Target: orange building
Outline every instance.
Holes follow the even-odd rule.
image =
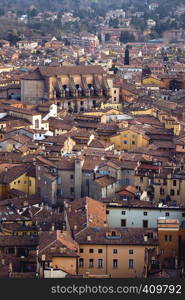
[[[162,218],[158,220],[158,232],[159,244],[160,262],[162,266],[167,267],[173,268],[178,266],[179,260],[179,232],[180,228],[179,221],[178,219],[162,219]]]
[[[80,275],[91,277],[103,277],[124,278],[145,277],[146,259],[146,251],[149,249],[157,249],[158,246],[157,233],[154,229],[127,228],[89,227],[76,234],[75,238],[79,245],[78,273]]]

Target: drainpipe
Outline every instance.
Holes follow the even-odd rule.
[[[109,275],[107,274],[108,272],[108,258],[107,251],[108,253],[107,244],[106,247],[106,275]]]

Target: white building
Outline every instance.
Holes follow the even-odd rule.
[[[117,18],[125,18],[126,14],[124,10],[123,12],[123,9],[116,9],[118,10],[113,10],[108,12],[106,15],[106,19]]]
[[[163,206],[161,207],[149,206],[146,201],[146,205],[139,206],[133,206],[129,205],[129,202],[125,201],[126,204],[122,204],[110,203],[107,206],[107,218],[108,226],[117,228],[116,227],[141,228],[145,227],[146,228],[157,228],[157,221],[159,218],[178,219],[180,223],[185,222],[185,208],[173,207],[169,207]],[[138,203],[145,203],[139,200]]]

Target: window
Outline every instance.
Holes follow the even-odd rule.
[[[80,101],[80,105],[83,105],[84,103],[84,101]]]
[[[89,268],[93,268],[94,266],[94,259],[89,259]]]
[[[160,249],[160,254],[164,255],[162,254],[164,254],[164,249]]]
[[[170,195],[173,196],[175,195],[175,192],[172,188],[170,191]]]
[[[98,253],[101,254],[99,253],[103,253],[103,249],[98,249]]]
[[[173,186],[176,186],[176,180],[173,180]]]
[[[82,248],[80,248],[80,253],[84,253],[84,249]]]
[[[170,241],[171,243],[172,239],[172,236],[170,235],[165,235],[164,239],[165,237],[165,241]]]
[[[118,253],[117,249],[113,249],[113,254],[117,254]]]
[[[94,249],[89,249],[89,253],[94,253]]]
[[[121,227],[126,227],[126,219],[121,219]]]
[[[71,104],[70,100],[68,103],[68,106],[72,105]]]
[[[70,179],[74,179],[74,175],[70,175]]]
[[[148,228],[148,220],[143,220],[143,228]]]
[[[116,90],[114,90],[114,94],[116,94]]]
[[[182,217],[185,217],[185,213],[182,213]]]
[[[145,215],[143,216],[147,216],[148,213],[146,212],[142,213]]]
[[[164,195],[164,189],[162,188],[160,188],[160,195]]]
[[[171,213],[167,212],[166,211],[165,216],[170,216],[170,214]]]
[[[8,253],[10,254],[14,254],[14,250],[15,252],[14,248],[8,248]]]
[[[98,259],[98,268],[103,268],[103,259]]]
[[[132,145],[135,145],[136,144],[135,141],[132,141]]]
[[[129,178],[125,178],[125,183],[126,185],[130,185],[130,179]]]
[[[118,268],[118,260],[117,259],[113,259],[113,265],[112,263],[113,268]]]
[[[163,181],[163,185],[167,185],[167,180],[165,178]]]
[[[127,141],[124,140],[123,143],[126,144],[127,144]]]
[[[108,215],[109,214],[109,210],[106,210],[106,214]]]
[[[84,260],[85,259],[81,258],[79,260],[79,266],[81,269],[84,265]]]
[[[140,183],[143,183],[143,177],[140,177]]]
[[[133,250],[131,248],[129,251],[129,254],[133,254]]]
[[[148,238],[153,238],[153,232],[148,232]]]
[[[126,213],[126,211],[122,211],[122,215],[125,215]]]
[[[28,181],[24,181],[24,184],[28,183],[26,182]]]
[[[33,185],[32,184],[31,180],[29,180],[29,186]]]
[[[133,269],[134,265],[134,263],[133,259],[129,259],[128,263],[129,269]]]
[[[118,100],[116,99],[118,98],[114,97],[114,101]]]
[[[70,193],[73,194],[74,192],[74,188],[70,188]]]
[[[18,185],[20,182],[20,180],[18,180]]]
[[[35,128],[38,129],[39,127],[39,120],[37,118],[35,121]]]
[[[16,182],[14,182],[14,185],[16,185]]]
[[[127,137],[127,134],[122,135],[125,137]]]

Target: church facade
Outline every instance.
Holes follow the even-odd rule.
[[[111,91],[113,87],[112,79],[107,77],[107,74],[101,66],[62,66],[58,67],[44,66],[45,67],[40,67],[31,72],[21,80],[21,100],[23,104],[32,105],[43,103],[48,101],[57,104],[57,106],[70,112],[81,112],[98,107],[103,103],[111,102]]]

